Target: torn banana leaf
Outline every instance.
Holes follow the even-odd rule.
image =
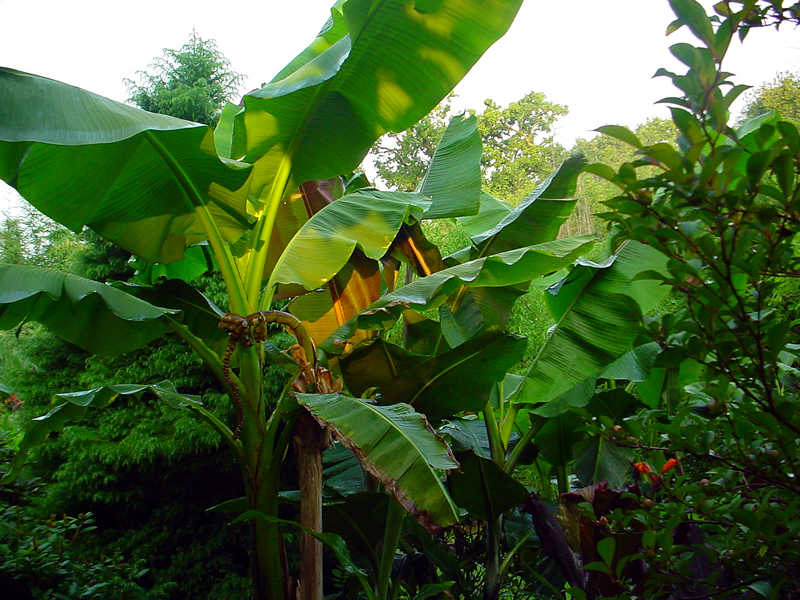
[[[328,427],[339,440],[356,454],[365,470],[378,479],[406,510],[430,531],[456,523],[458,519],[457,510],[442,481],[443,473],[459,467],[444,439],[434,432],[423,415],[417,413],[408,405],[377,406],[363,400],[339,394],[296,394],[298,403],[305,407],[322,426]]]

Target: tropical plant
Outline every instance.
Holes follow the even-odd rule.
[[[678,88],[679,95],[665,99],[678,132],[677,147],[663,143],[647,143],[625,128],[610,125],[599,130],[635,148],[636,158],[615,168],[600,163],[586,167],[618,188],[605,217],[617,225],[619,237],[642,241],[667,256],[666,269],[638,276],[660,282],[680,300],[669,312],[649,319],[647,339],[649,371],[630,388],[647,409],[605,424],[601,439],[620,453],[634,452],[636,483],[624,490],[592,488],[571,504],[574,516],[581,513],[577,502],[591,502],[592,510],[583,512],[580,530],[584,555],[597,560],[592,565],[604,597],[629,597],[634,593],[648,598],[703,597],[793,598],[797,593],[797,402],[795,299],[783,293],[797,273],[799,136],[795,124],[769,111],[734,127],[729,114],[730,105],[748,87],[735,84],[721,64],[733,39],[766,20],[797,20],[796,6],[784,9],[781,2],[719,2],[710,18],[695,0],[670,0],[677,19],[672,29],[686,26],[701,43],[672,45],[671,53],[689,69],[684,73],[658,70]],[[643,559],[649,568],[635,574],[626,568]]]
[[[478,197],[464,203],[442,179],[449,176],[447,151],[429,171],[428,185],[420,195],[361,191],[345,196],[338,176],[350,173],[380,133],[407,128],[437,104],[512,21],[518,2],[477,3],[461,0],[432,4],[401,2],[356,3],[352,0],[338,3],[316,40],[263,88],[245,96],[242,107],[227,106],[216,129],[135,109],[58,82],[5,68],[0,71],[4,116],[0,130],[0,175],[41,211],[75,231],[87,226],[148,262],[163,264],[171,277],[190,277],[193,262],[209,248],[227,286],[229,317],[181,281],[152,287],[111,287],[69,275],[28,267],[2,266],[0,324],[11,328],[26,320],[39,320],[62,337],[92,352],[119,353],[137,348],[170,330],[200,355],[237,404],[237,422],[230,428],[194,398],[182,395],[169,385],[104,386],[69,396],[28,431],[15,464],[21,465],[25,449],[89,407],[106,405],[120,394],[154,393],[171,406],[188,408],[207,420],[224,437],[241,466],[254,537],[254,580],[257,597],[284,598],[290,582],[281,563],[281,537],[277,517],[280,468],[295,431],[311,443],[297,445],[303,495],[300,518],[306,533],[301,587],[306,598],[321,598],[319,547],[312,531],[320,529],[317,469],[323,437],[311,420],[303,417],[293,394],[268,399],[263,392],[262,373],[271,351],[263,345],[267,322],[281,323],[297,336],[295,388],[321,395],[298,395],[299,401],[356,448],[369,442],[342,434],[349,416],[323,416],[324,392],[337,393],[338,385],[319,364],[313,342],[299,318],[270,309],[275,299],[327,286],[335,323],[374,300],[381,291],[378,262],[399,232],[409,252],[417,249],[412,225],[421,218],[475,213]],[[384,423],[393,434],[426,450],[413,454],[420,475],[403,479],[368,453],[364,458],[390,490],[424,520],[447,524],[458,518],[442,486],[428,487],[435,470],[456,466],[440,455],[445,449],[416,417],[409,419],[402,409],[375,410],[362,400],[350,399],[360,404],[359,423]],[[336,273],[349,264],[346,277]]]

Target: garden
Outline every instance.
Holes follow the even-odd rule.
[[[41,76],[0,66],[0,177],[28,203],[0,227],[0,590],[10,599],[367,599],[799,599],[800,595],[800,326],[796,308],[800,300],[800,77],[788,73],[753,90],[726,71],[726,53],[753,31],[800,25],[800,4],[781,0],[721,0],[709,11],[695,0],[668,0],[675,17],[665,30],[693,36],[669,47],[682,69],[652,68],[674,86],[667,119],[652,119],[635,128],[598,123],[598,136],[564,149],[551,134],[567,108],[534,91],[506,105],[488,99],[481,111],[455,112],[453,88],[512,24],[521,0],[339,0],[312,42],[262,87],[235,98],[241,79],[213,42],[196,34],[129,82],[126,104]]]

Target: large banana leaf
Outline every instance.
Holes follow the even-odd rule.
[[[259,160],[259,179],[267,183],[283,160],[291,162],[294,181],[298,183],[314,179],[324,179],[354,170],[377,137],[386,132],[404,130],[427,114],[460,80],[489,46],[505,33],[520,6],[519,0],[348,0],[333,7],[331,20],[311,46],[293,61],[268,85],[245,96],[243,112],[235,117],[233,131],[243,126],[246,132],[246,161]]]
[[[384,192],[372,190],[362,190],[338,199],[325,207],[308,220],[291,240],[278,260],[270,278],[269,285],[298,283],[309,291],[326,284],[347,262],[357,247],[366,257],[376,260],[384,255],[391,245],[402,225],[419,220],[430,205],[430,200],[419,194],[399,192]]]
[[[219,322],[225,313],[200,291],[181,280],[172,279],[160,282],[153,286],[143,286],[121,282],[114,285],[119,289],[153,304],[180,312],[174,319],[186,325],[193,334],[203,339],[205,343],[211,346],[215,343],[226,344],[228,339],[227,333],[219,328]]]
[[[392,290],[396,274],[385,261],[383,279],[376,259],[388,252],[411,264],[421,277],[444,268],[439,250],[425,239],[418,222],[418,209],[424,205],[414,200],[415,204],[399,230],[392,226],[381,230],[370,229],[369,234],[374,241],[380,233],[393,236],[393,243],[387,248],[384,239],[368,256],[359,249],[351,254],[346,266],[327,282],[326,288],[301,296],[292,303],[291,311],[301,319],[312,337],[318,345],[348,320],[378,299],[387,283]],[[475,118],[454,117],[440,141],[420,190],[432,202],[425,210],[423,217],[470,213],[476,209],[481,185],[480,162],[480,139]],[[354,214],[346,206],[328,207],[332,202],[342,200],[341,178],[332,180],[307,182],[300,186],[300,196],[290,197],[279,209],[279,220],[272,238],[274,249],[285,249],[280,258],[267,260],[267,269],[275,273],[278,260],[284,266],[292,261],[298,262],[301,270],[319,266],[304,253],[285,247],[299,242],[298,236],[289,241],[286,236],[300,227],[305,217],[320,222],[303,225],[308,242],[321,241],[320,231],[327,228],[334,229],[342,226],[334,221],[339,218],[351,222]],[[381,211],[380,203],[369,203],[370,198],[388,193],[356,188],[344,197],[350,200],[357,197],[371,211]],[[346,243],[338,256],[326,252],[324,256],[339,266],[347,252]],[[291,295],[291,286],[279,285],[277,296]],[[369,336],[360,332],[350,343],[355,343]],[[325,208],[333,216],[314,216]],[[402,209],[402,205],[394,205],[391,210]],[[396,215],[386,220],[391,221],[398,222]],[[359,203],[359,211],[366,208]],[[365,178],[361,184],[369,185]],[[404,196],[394,195],[402,201]]]
[[[550,241],[557,237],[559,229],[569,216],[576,202],[575,193],[578,177],[586,163],[584,157],[579,154],[569,158],[516,207],[512,209],[500,201],[484,194],[481,209],[476,216],[458,219],[470,234],[474,249],[471,256],[493,254],[524,246]]]
[[[42,212],[76,232],[86,225],[144,259],[166,263],[181,259],[185,246],[206,239],[194,207],[206,202],[223,235],[232,242],[247,229],[245,195],[230,192],[242,187],[248,175],[249,165],[220,160],[216,154],[212,131],[207,126],[147,112],[50,79],[0,67],[0,176]],[[190,180],[199,197],[188,195],[182,177]]]
[[[9,471],[3,478],[3,483],[14,479],[24,465],[28,452],[34,447],[44,442],[50,432],[59,430],[69,423],[83,417],[89,409],[108,407],[119,396],[138,396],[146,392],[154,394],[172,408],[181,408],[188,407],[208,415],[208,411],[202,407],[199,397],[180,394],[168,380],[154,385],[121,384],[104,386],[84,391],[58,394],[54,397],[65,401],[52,408],[47,414],[33,419],[27,427]]]
[[[491,332],[469,341],[454,349],[434,357],[414,355],[381,340],[357,350],[342,360],[341,368],[347,386],[354,394],[360,394],[370,387],[376,387],[380,390],[383,404],[408,403],[435,422],[461,411],[477,412],[484,407],[495,384],[503,378],[506,372],[521,360],[526,346],[524,338],[496,332]]]
[[[450,122],[435,152],[419,191],[433,200],[432,205],[426,213],[425,218],[457,217],[476,214],[479,208],[481,189],[481,179],[480,162],[482,151],[482,146],[475,116],[466,117],[456,116]]]
[[[589,378],[598,375],[621,356],[632,349],[634,341],[641,330],[642,314],[654,308],[668,294],[668,288],[653,280],[634,280],[639,273],[649,270],[665,272],[667,258],[654,249],[636,242],[627,242],[618,253],[600,265],[584,261],[573,269],[566,278],[554,286],[546,297],[556,322],[553,330],[532,363],[515,401],[527,403],[549,402]]]
[[[382,291],[382,277],[378,262],[367,258],[360,251],[356,249],[345,267],[336,274],[323,288],[297,297],[289,304],[289,311],[301,320],[305,329],[317,345],[323,342],[344,323],[379,298]],[[349,342],[355,344],[370,336],[367,332],[361,331]]]
[[[449,485],[453,499],[460,506],[465,508],[472,515],[484,521],[491,522],[508,510],[522,504],[527,498],[529,494],[525,487],[490,459],[480,457],[470,451],[458,455],[461,466],[460,471],[449,478]]]
[[[39,321],[60,337],[92,353],[119,354],[135,349],[164,334],[168,328],[163,316],[178,314],[177,310],[157,306],[110,286],[73,275],[32,266],[0,265],[0,328],[9,329],[27,321]]]
[[[597,239],[592,235],[564,239],[517,249],[479,259],[445,269],[411,283],[385,295],[381,299],[337,330],[322,346],[326,352],[335,354],[358,329],[386,329],[392,326],[398,317],[408,308],[436,308],[453,292],[464,286],[469,288],[492,287],[502,287],[519,284],[556,270],[571,263],[587,249]]]
[[[417,520],[430,530],[458,522],[457,510],[441,481],[442,473],[459,467],[449,448],[432,429],[423,415],[416,413],[409,405],[377,406],[360,399],[338,394],[297,394],[297,401],[310,411],[320,424],[329,428],[340,441],[354,452],[366,470],[380,481]]]

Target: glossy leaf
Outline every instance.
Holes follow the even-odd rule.
[[[446,443],[431,429],[424,417],[407,405],[377,406],[360,399],[338,394],[297,394],[298,403],[305,407],[321,425],[328,427],[337,438],[354,452],[366,470],[380,481],[396,498],[401,505],[427,528],[431,530],[458,522],[457,511],[440,478],[440,473],[459,467]]]
[[[403,224],[418,220],[430,205],[430,201],[423,196],[413,193],[369,191],[363,190],[338,199],[315,214],[298,232],[291,240],[278,260],[270,279],[271,285],[296,283],[311,291],[326,283],[345,265],[355,249],[359,248],[366,257],[376,260],[385,254]]]
[[[244,97],[244,113],[235,124],[247,130],[246,160],[259,160],[264,180],[268,182],[281,159],[290,161],[296,183],[326,178],[353,171],[374,141],[385,132],[404,130],[427,114],[457,83],[490,45],[505,33],[519,7],[519,2],[512,0],[439,0],[435,2],[371,0],[350,0],[333,6],[331,19],[313,44],[264,87]]]
[[[165,333],[169,328],[161,317],[177,314],[177,310],[156,306],[113,287],[66,273],[31,266],[13,265],[0,265],[0,328],[9,329],[28,321],[35,321],[44,325],[60,337],[90,352],[104,354],[120,354],[140,347]]]
[[[632,349],[633,342],[640,331],[642,314],[656,306],[668,294],[668,288],[650,280],[634,280],[638,274],[647,270],[665,272],[666,257],[654,250],[639,243],[630,242],[608,260],[601,264],[584,261],[573,269],[565,279],[550,288],[546,298],[557,323],[532,363],[516,401],[526,403],[548,402],[590,377],[596,376],[621,356]]]
[[[380,297],[382,289],[381,275],[378,263],[365,257],[360,251],[356,250],[342,269],[320,289],[297,297],[289,304],[289,311],[302,320],[305,329],[318,346],[341,326]],[[369,337],[365,332],[360,332],[349,341],[355,344]]]
[[[238,239],[248,227],[244,195],[232,193],[244,185],[250,165],[220,160],[215,151],[212,132],[207,126],[147,112],[50,79],[0,67],[0,175],[39,210],[78,233],[85,225],[146,260],[167,263],[182,259],[184,247],[207,239],[194,207],[197,200],[190,197],[179,182],[176,168],[189,178],[229,242]]]

